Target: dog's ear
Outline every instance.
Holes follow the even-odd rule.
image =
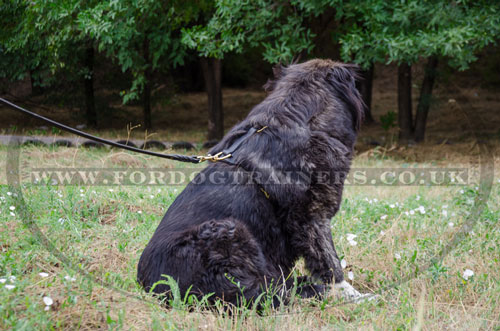
[[[276,83],[279,79],[283,77],[285,67],[280,63],[276,65],[275,65],[272,70],[273,70],[274,79],[270,79],[265,83],[263,87],[266,92],[271,92],[275,89]]]
[[[352,64],[337,64],[329,70],[328,79],[340,99],[345,102],[351,113],[353,120],[353,126],[355,130],[359,130],[364,117],[364,113],[365,105],[359,92],[356,87],[356,80],[359,79],[359,66]]]

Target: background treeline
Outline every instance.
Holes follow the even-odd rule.
[[[224,132],[222,86],[247,87],[258,83],[271,74],[269,63],[289,63],[296,58],[326,57],[359,64],[361,69],[359,87],[367,105],[366,121],[373,121],[370,111],[373,70],[376,63],[395,63],[398,67],[398,122],[400,139],[422,141],[425,136],[425,129],[438,63],[445,63],[455,70],[464,70],[477,59],[477,54],[489,44],[495,44],[500,35],[500,2],[488,0],[479,1],[373,0],[312,0],[279,1],[263,0],[242,1],[230,0],[168,1],[146,0],[43,0],[37,1],[12,0],[0,2],[0,66],[1,92],[7,91],[12,82],[30,77],[33,94],[44,94],[63,90],[70,103],[76,94],[82,96],[88,126],[99,127],[106,105],[100,105],[94,94],[96,87],[110,86],[119,93],[123,103],[141,103],[143,110],[143,124],[146,129],[154,128],[155,122],[151,115],[152,96],[167,84],[170,90],[189,91],[205,89],[208,94],[208,139],[220,139]],[[426,62],[415,116],[412,112],[412,64]]]

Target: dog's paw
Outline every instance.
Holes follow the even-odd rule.
[[[321,284],[306,284],[304,285],[300,285],[298,286],[296,294],[303,298],[316,298],[320,299],[327,295],[330,289],[330,286]]]
[[[236,226],[234,220],[219,220],[215,221],[214,220],[203,223],[200,227],[199,237],[202,239],[206,239],[227,240],[232,238],[234,234]]]
[[[321,282],[326,284],[330,284],[333,282],[334,278],[334,274],[333,269],[329,269],[320,273],[319,274],[317,277]]]
[[[363,294],[358,291],[353,287],[348,282],[344,280],[344,281],[335,284],[334,287],[337,293],[338,297],[342,298],[342,299],[356,303],[360,303],[365,301],[369,301],[378,300],[379,296],[374,294],[366,293],[368,294]]]

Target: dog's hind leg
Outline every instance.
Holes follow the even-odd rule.
[[[201,264],[204,271],[195,285],[202,293],[214,293],[214,298],[219,298],[239,306],[244,303],[250,303],[264,291],[267,272],[266,261],[259,246],[244,224],[235,219],[224,219],[222,220],[214,220],[203,223],[198,228],[196,236],[199,242],[199,250],[201,254]]]
[[[188,289],[199,298],[210,294],[209,301],[213,303],[217,298],[236,305],[252,305],[262,293],[269,292],[275,306],[286,299],[287,292],[285,286],[280,285],[279,279],[274,279],[268,268],[267,261],[262,253],[261,248],[243,223],[234,219],[224,219],[220,220],[210,220],[181,232],[164,234],[154,237],[141,257],[139,264],[138,281],[148,290],[165,275],[173,277],[178,283],[182,298]],[[161,284],[153,290],[158,294],[170,291],[168,286]]]

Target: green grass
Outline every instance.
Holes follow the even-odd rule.
[[[338,302],[333,294],[322,302],[298,299],[290,306],[266,311],[263,317],[248,309],[230,317],[219,311],[207,311],[198,305],[190,313],[182,302],[177,302],[177,309],[166,309],[139,288],[135,282],[137,261],[165,211],[182,189],[178,187],[143,186],[131,187],[25,186],[21,192],[28,210],[20,210],[19,193],[4,185],[0,186],[0,278],[7,279],[0,286],[0,329],[92,329],[100,327],[122,329],[273,329],[280,330],[343,329],[500,329],[500,226],[500,185],[497,177],[486,207],[470,231],[441,259],[430,262],[452,240],[466,220],[478,191],[474,185],[465,187],[398,187],[349,186],[345,188],[341,210],[332,220],[332,235],[339,254],[347,263],[345,273],[352,272],[354,277],[351,283],[362,292],[380,292],[380,301],[357,304]],[[171,167],[176,163],[117,151],[91,151],[64,148],[50,149],[24,148],[21,157],[22,164],[40,167],[60,166]],[[408,167],[404,160],[385,158],[360,157],[353,162],[355,167]],[[54,299],[49,310],[45,310],[44,296]],[[48,239],[53,247],[48,249],[37,229]],[[348,242],[347,234],[355,234],[356,246]],[[475,274],[467,280],[462,277],[467,268]],[[307,273],[299,262],[296,274]],[[4,150],[0,166],[5,167]],[[47,273],[48,277],[40,277],[41,272]],[[12,290],[4,285],[15,285]]]

